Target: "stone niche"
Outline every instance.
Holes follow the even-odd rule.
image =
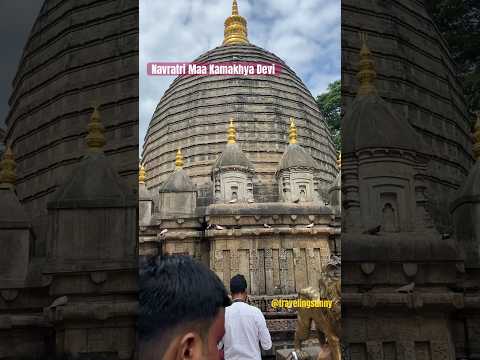
[[[318,195],[315,191],[314,180],[314,175],[312,171],[300,169],[291,169],[287,170],[281,171],[279,178],[279,192],[281,197],[284,202],[311,202],[317,200]]]
[[[369,206],[362,206],[361,211],[362,223],[370,227],[381,225],[382,231],[387,232],[391,232],[414,231],[416,206],[414,176],[410,167],[400,163],[389,163],[384,166],[380,163],[372,163],[359,167],[359,182],[360,186],[359,191],[360,200],[361,204],[369,204]],[[384,171],[386,166],[388,166],[388,171]]]
[[[251,173],[232,170],[228,170],[226,171],[222,171],[216,174],[214,179],[215,197],[216,201],[225,203],[231,201],[246,202],[253,199],[253,183]]]

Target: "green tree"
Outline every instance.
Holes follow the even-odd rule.
[[[341,151],[341,125],[340,121],[341,105],[341,84],[340,79],[329,84],[327,90],[323,93],[316,97],[316,101],[318,105],[319,109],[325,120],[327,124],[332,135],[335,146],[337,151]]]
[[[448,45],[451,54],[458,68],[460,80],[463,86],[468,108],[472,112],[480,109],[480,0],[426,0],[426,6],[438,28]]]

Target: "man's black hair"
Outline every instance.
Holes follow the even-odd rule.
[[[230,290],[232,294],[236,294],[245,292],[247,288],[247,284],[246,280],[244,276],[240,274],[238,274],[231,278],[230,283]]]
[[[231,302],[223,284],[216,274],[207,267],[189,256],[178,255],[160,257],[140,260],[138,334],[140,342],[147,342],[153,339],[163,342],[170,338],[177,329],[191,324],[206,323],[208,329],[221,308],[229,306]]]

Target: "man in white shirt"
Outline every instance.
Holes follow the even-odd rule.
[[[257,307],[251,306],[246,303],[247,297],[247,284],[244,276],[239,274],[233,277],[230,282],[230,287],[233,304],[225,308],[225,325],[224,348],[224,354],[225,360],[261,360],[261,354],[260,345],[265,350],[271,349],[272,343],[270,334],[266,325],[266,321],[261,311]]]

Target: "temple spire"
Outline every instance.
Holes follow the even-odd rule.
[[[475,123],[473,132],[473,136],[474,140],[473,149],[474,155],[476,160],[480,160],[480,111],[476,111],[477,118],[476,123]]]
[[[233,117],[230,121],[227,133],[228,133],[227,140],[227,144],[235,144],[236,142],[236,130],[233,121]]]
[[[291,119],[289,131],[289,144],[296,144],[297,142],[297,130],[293,116]]]
[[[342,154],[339,150],[337,157],[338,155],[336,162],[338,170],[339,169],[341,169],[342,159],[341,161],[342,157]]]
[[[237,0],[233,0],[232,7],[232,14],[225,21],[224,38],[223,45],[228,45],[249,44],[248,39],[247,24],[246,19],[239,15]]]
[[[139,164],[139,174],[138,181],[139,179],[139,184],[145,184],[146,174],[146,172],[144,166],[141,164]]]
[[[184,165],[184,161],[182,153],[180,148],[177,150],[175,162],[175,166],[177,170],[182,169]]]
[[[93,113],[92,113],[90,121],[88,125],[88,133],[86,137],[86,141],[88,148],[92,151],[97,152],[102,151],[103,147],[106,142],[104,134],[104,128],[101,122],[100,114],[97,105],[95,105]]]
[[[377,90],[374,84],[376,77],[376,73],[373,60],[372,55],[367,45],[367,33],[360,33],[360,37],[362,42],[362,46],[360,52],[359,71],[357,77],[360,83],[360,86],[358,90],[358,95],[366,95],[375,94]]]
[[[16,165],[13,152],[10,146],[8,146],[5,151],[2,159],[0,162],[0,184],[5,184],[15,186],[16,176],[15,168],[16,170]]]

